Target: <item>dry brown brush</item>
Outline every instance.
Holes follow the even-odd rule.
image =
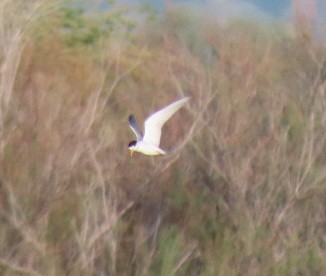
[[[326,52],[325,47],[307,39],[293,37],[275,27],[264,29],[247,22],[235,22],[222,26],[214,22],[200,21],[174,9],[145,27],[130,32],[131,23],[119,11],[102,14],[96,18],[61,7],[52,1],[7,1],[0,3],[0,238],[0,275],[194,275],[321,275],[325,272],[326,186]],[[171,101],[186,95],[192,97],[189,105],[175,115],[164,130],[162,147],[172,152],[166,156],[157,158],[137,155],[131,159],[126,145],[133,136],[126,123],[130,112],[141,122],[151,112]]]

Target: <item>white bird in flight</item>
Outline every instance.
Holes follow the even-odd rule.
[[[128,146],[132,157],[133,152],[136,151],[146,155],[154,156],[157,155],[163,155],[167,153],[159,147],[161,135],[161,129],[166,121],[171,118],[173,114],[181,108],[189,99],[189,97],[185,97],[161,109],[150,116],[146,119],[144,124],[145,126],[144,131],[145,129],[144,136],[142,133],[137,124],[135,117],[132,115],[129,116],[129,123],[130,127],[136,135],[137,141],[131,141]]]

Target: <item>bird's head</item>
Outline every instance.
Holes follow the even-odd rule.
[[[132,156],[132,155],[135,150],[137,143],[137,141],[131,141],[128,145],[128,147],[130,151],[130,156]]]

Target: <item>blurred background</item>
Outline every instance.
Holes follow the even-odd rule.
[[[323,275],[326,271],[326,26],[326,9],[324,0],[262,1],[246,0],[140,1],[107,1],[1,0],[0,8],[0,275]],[[191,96],[191,101],[172,118],[163,129],[162,148],[175,153],[154,158],[137,154],[130,158],[127,145],[135,137],[129,128],[127,118],[132,112],[141,123],[151,112],[184,96]]]

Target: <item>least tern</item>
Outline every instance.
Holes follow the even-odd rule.
[[[129,116],[129,123],[130,127],[136,135],[136,141],[130,142],[128,146],[130,151],[131,157],[134,151],[136,151],[146,155],[154,156],[157,155],[163,155],[167,153],[159,147],[161,135],[161,130],[165,122],[172,117],[172,115],[182,107],[189,99],[189,97],[185,97],[161,109],[150,116],[145,120],[144,127],[144,136],[137,124],[135,117],[132,115]]]

